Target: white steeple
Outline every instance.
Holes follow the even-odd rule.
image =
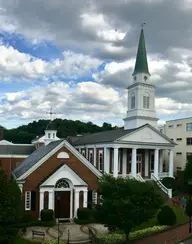
[[[145,43],[143,27],[141,30],[137,55],[135,64],[135,68],[133,74],[133,80],[132,84],[128,88],[128,109],[126,118],[124,118],[124,129],[131,129],[139,127],[145,124],[150,124],[157,129],[157,121],[155,107],[155,86],[150,83],[150,74],[148,70],[148,66],[147,59]]]

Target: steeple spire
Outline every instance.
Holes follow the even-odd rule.
[[[144,36],[143,25],[146,23],[143,23],[142,26],[140,36],[139,43],[138,47],[136,60],[135,64],[135,68],[133,74],[134,75],[138,73],[144,73],[150,75],[148,68],[147,56],[146,51],[145,40]]]

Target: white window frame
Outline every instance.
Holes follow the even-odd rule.
[[[86,156],[86,151],[87,150],[83,149],[82,148],[81,153],[85,158]]]
[[[186,124],[186,131],[192,131],[192,122],[190,122]]]
[[[99,165],[98,166],[100,172],[104,171],[103,170],[103,150],[99,150],[98,155],[99,157],[97,158],[99,159],[98,162]],[[101,158],[100,156],[101,154],[102,156]],[[102,163],[101,161],[102,158]],[[101,167],[102,164],[102,169]]]
[[[93,204],[97,204],[97,194],[96,190],[93,190],[92,193],[92,202]]]
[[[89,162],[93,164],[93,149],[92,149],[88,151],[90,152],[89,153],[88,158]],[[92,161],[90,161],[91,156],[92,154]]]
[[[143,108],[148,109],[149,109],[150,105],[150,99],[149,94],[148,96],[147,94],[143,96]]]
[[[132,93],[131,96],[131,109],[135,109],[136,105],[135,93]]]
[[[25,194],[25,210],[30,211],[31,209],[31,191],[26,191]]]

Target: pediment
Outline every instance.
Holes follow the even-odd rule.
[[[171,143],[170,139],[165,136],[162,133],[162,135],[154,129],[148,126],[146,126],[133,132],[118,139],[119,143],[120,141],[125,142],[131,142],[148,143],[166,144],[171,144]]]
[[[79,177],[68,165],[64,164],[46,179],[41,185],[42,186],[55,186],[58,180],[63,178],[68,180],[71,184],[73,186],[86,186],[87,184],[84,180]]]

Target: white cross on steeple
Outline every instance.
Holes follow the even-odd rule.
[[[52,120],[52,115],[55,114],[56,114],[56,113],[52,111],[52,107],[51,107],[49,112],[45,112],[50,115],[50,120]]]

